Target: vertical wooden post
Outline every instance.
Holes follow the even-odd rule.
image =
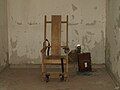
[[[68,48],[68,16],[67,14],[66,26],[66,45]]]
[[[47,19],[46,21],[46,16],[45,14],[44,23],[44,42],[46,39],[46,25]]]
[[[68,14],[67,16],[66,20],[67,18],[66,23],[66,45],[68,48]],[[66,73],[67,79],[68,81],[68,76],[69,78],[68,73],[68,54],[67,56],[66,59],[67,57],[66,62]]]

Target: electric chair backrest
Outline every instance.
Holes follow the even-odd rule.
[[[49,51],[51,47],[51,55],[52,57],[56,57],[61,56],[61,48],[63,48],[65,53],[67,53],[69,51],[68,44],[68,17],[67,15],[67,20],[66,21],[62,21],[61,19],[61,15],[52,15],[51,17],[51,21],[47,21],[46,16],[45,17],[45,26],[44,37],[44,41],[43,46],[47,47],[46,46],[46,42],[48,42],[48,47],[47,54],[49,57]],[[66,43],[65,41],[66,45],[64,46],[61,45],[61,25],[62,23],[66,23],[66,39],[65,37]],[[46,35],[47,33],[47,29],[46,31],[47,23],[51,23],[51,43],[49,42],[46,36],[48,35]]]
[[[59,15],[52,15],[52,21],[51,34],[51,55],[54,56],[60,56],[61,54],[61,16]]]

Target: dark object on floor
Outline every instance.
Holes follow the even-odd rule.
[[[78,53],[78,71],[81,72],[92,71],[91,64],[91,54],[89,53]]]

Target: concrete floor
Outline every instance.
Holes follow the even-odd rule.
[[[40,75],[40,69],[32,68],[31,69],[29,68],[24,69],[20,68],[9,68],[5,70],[1,73],[0,74],[0,90],[115,90],[114,88],[114,84],[112,80],[106,71],[105,67],[103,66],[97,66],[93,67],[93,72],[85,74],[78,74],[74,72],[71,71],[70,73],[70,77],[69,82],[60,82],[58,79],[52,80],[51,81],[47,83],[45,82],[41,82]]]

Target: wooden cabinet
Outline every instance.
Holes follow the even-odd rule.
[[[82,72],[87,71],[92,71],[91,64],[91,54],[89,53],[78,53],[78,71]]]

